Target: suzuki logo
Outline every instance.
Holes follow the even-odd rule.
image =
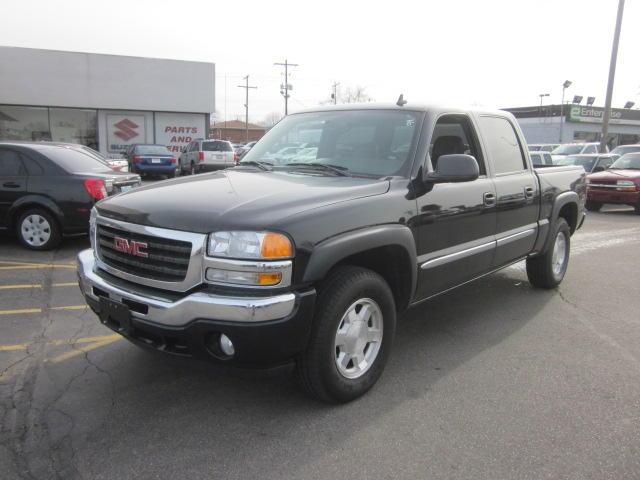
[[[124,238],[120,237],[114,237],[114,246],[115,250],[135,256],[144,258],[148,258],[148,254],[145,250],[149,245],[145,242],[140,242],[132,240],[128,240]]]
[[[138,136],[138,132],[134,130],[139,127],[136,123],[126,118],[112,125],[118,129],[113,134],[125,141],[128,141]]]

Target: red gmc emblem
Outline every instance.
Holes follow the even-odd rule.
[[[144,258],[148,258],[148,254],[145,250],[149,245],[145,242],[141,242],[130,240],[120,237],[114,237],[114,246],[115,250],[135,256]]]

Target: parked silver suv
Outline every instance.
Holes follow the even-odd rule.
[[[237,157],[229,141],[219,140],[210,140],[198,139],[189,143],[179,158],[180,168],[182,174],[194,174],[202,172],[226,168],[235,165]]]

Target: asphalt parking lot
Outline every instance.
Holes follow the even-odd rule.
[[[85,306],[76,284],[74,255],[89,244],[86,238],[69,239],[55,252],[28,252],[5,234],[0,240],[0,479],[250,478],[273,479],[383,478],[502,479],[581,478],[607,479],[640,478],[640,218],[630,209],[605,209],[602,213],[590,214],[584,229],[575,236],[567,278],[557,291],[532,290],[520,264],[406,312],[400,324],[390,362],[379,384],[361,400],[339,407],[317,404],[301,394],[287,368],[267,373],[229,370],[144,352],[107,330]]]

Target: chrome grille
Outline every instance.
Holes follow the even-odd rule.
[[[166,282],[180,282],[184,280],[188,271],[192,248],[192,244],[189,242],[146,235],[97,224],[96,243],[99,257],[106,265],[123,272],[140,277]],[[145,252],[149,255],[145,258],[139,257],[117,250],[114,245],[114,237],[120,237],[130,241],[145,242],[147,246]]]

